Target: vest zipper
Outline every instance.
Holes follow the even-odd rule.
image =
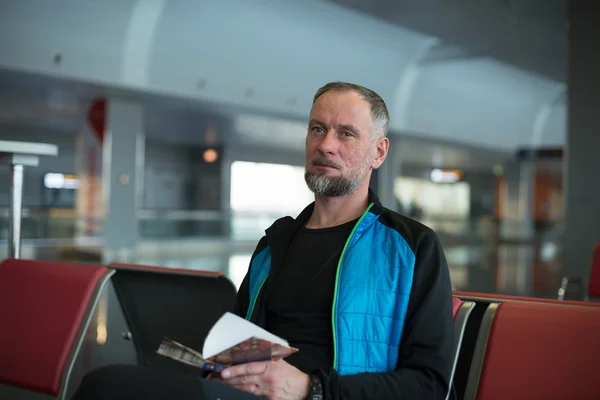
[[[333,368],[337,370],[338,368],[337,361],[337,333],[336,322],[337,312],[338,290],[342,262],[349,244],[353,237],[357,228],[361,223],[364,218],[372,207],[373,207],[374,203],[371,203],[364,212],[359,219],[353,228],[345,244],[339,259],[336,272],[332,310],[333,353]]]
[[[256,294],[252,300],[249,310],[247,314],[247,320],[250,321],[256,304],[257,298],[258,298],[263,287],[269,275],[270,274],[267,274],[261,283],[256,293]]]

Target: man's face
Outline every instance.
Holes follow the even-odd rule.
[[[330,91],[319,97],[311,110],[306,143],[306,162],[305,179],[310,190],[317,195],[329,197],[343,196],[353,192],[370,178],[372,168],[378,168],[385,158],[387,151],[387,139],[380,137],[374,139],[372,135],[373,125],[369,104],[356,92],[342,92]]]

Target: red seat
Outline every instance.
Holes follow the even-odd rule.
[[[468,300],[472,301],[489,303],[496,302],[500,303],[505,302],[533,302],[540,303],[564,305],[581,306],[600,307],[600,303],[579,301],[539,298],[520,296],[516,296],[486,293],[464,292],[454,291],[453,295],[463,300]]]
[[[500,399],[600,399],[600,339],[600,309],[595,307],[567,306],[528,302],[506,302],[491,304],[484,315],[471,366],[466,392],[465,399],[489,400]]]
[[[600,243],[596,245],[593,256],[592,266],[590,274],[588,290],[588,296],[591,298],[600,299]]]
[[[65,394],[72,367],[78,353],[93,310],[98,300],[102,288],[113,272],[105,267],[41,261],[6,259],[0,265],[0,337],[0,382],[5,384],[61,397]]]

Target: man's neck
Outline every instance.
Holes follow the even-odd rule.
[[[349,195],[337,197],[331,197],[315,196],[315,204],[313,212],[306,225],[307,228],[316,229],[326,228],[340,225],[358,218],[364,213],[368,205],[368,186],[364,186]]]

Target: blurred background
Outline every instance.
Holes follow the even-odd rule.
[[[239,286],[257,242],[275,218],[300,212],[313,199],[303,180],[305,126],[315,90],[329,81],[350,81],[374,89],[386,100],[391,116],[391,151],[383,167],[374,175],[372,185],[385,205],[435,228],[445,249],[455,289],[554,297],[564,275],[586,275],[598,227],[580,224],[596,215],[600,194],[591,182],[600,165],[591,152],[598,145],[597,132],[566,123],[570,97],[585,103],[584,89],[573,92],[573,82],[567,83],[567,67],[583,57],[567,55],[567,0],[464,0],[458,1],[318,0],[104,0],[1,0],[0,5],[0,140],[55,144],[59,150],[56,157],[41,157],[37,167],[25,168],[23,193],[22,258],[103,263],[118,261],[183,268],[223,271]],[[0,168],[0,258],[6,257],[9,221],[9,168]],[[592,111],[577,118],[594,118]]]

